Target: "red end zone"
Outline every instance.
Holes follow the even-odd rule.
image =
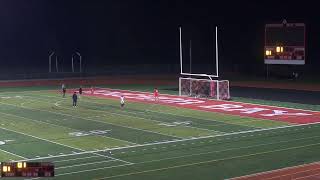
[[[211,100],[197,99],[188,97],[184,97],[172,95],[159,95],[159,102],[155,102],[152,94],[151,93],[132,91],[108,89],[100,88],[95,90],[93,95],[90,90],[86,88],[83,92],[83,95],[88,96],[102,97],[107,98],[118,99],[121,95],[125,96],[126,101],[140,102],[147,103],[156,103],[164,105],[186,108],[197,110],[201,110],[205,111],[222,113],[227,114],[236,115],[255,118],[271,120],[287,122],[289,123],[304,124],[320,122],[320,112],[316,111],[304,110],[271,106],[261,105],[230,101],[223,101]]]

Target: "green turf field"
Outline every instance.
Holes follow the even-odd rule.
[[[311,162],[320,160],[320,143],[319,136],[320,125],[311,125],[287,127],[287,123],[207,112],[171,107],[155,104],[150,104],[127,102],[126,108],[120,109],[118,100],[103,99],[91,97],[81,97],[78,108],[72,108],[71,97],[62,98],[57,92],[47,90],[53,87],[30,88],[3,88],[0,93],[0,161],[14,161],[21,160],[54,162],[56,167],[56,179],[78,179],[155,180],[170,179],[203,180],[222,179],[289,166]],[[118,88],[141,90],[152,90],[150,86],[135,87],[131,86],[123,86]],[[162,90],[168,93],[174,93],[169,90]]]

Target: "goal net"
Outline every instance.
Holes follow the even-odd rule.
[[[205,98],[211,98],[221,100],[226,100],[230,99],[229,82],[228,80],[212,80],[204,79],[188,78],[184,78],[180,77],[179,80],[179,95],[182,96],[200,97]]]

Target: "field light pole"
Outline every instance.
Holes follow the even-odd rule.
[[[74,73],[74,59],[72,54],[72,73]]]
[[[79,63],[80,65],[79,70],[81,74],[82,70],[82,57],[80,53],[79,52],[75,52],[75,54],[72,54],[72,72],[74,72],[74,55],[80,56],[79,57]]]
[[[51,68],[52,64],[51,66],[52,58],[52,56],[56,53],[54,51],[50,53],[52,54],[49,55],[49,73],[53,72],[52,71]]]
[[[58,56],[56,56],[56,72],[58,72]]]
[[[79,56],[80,60],[80,74],[82,71],[82,57],[80,53],[78,52],[75,53]]]

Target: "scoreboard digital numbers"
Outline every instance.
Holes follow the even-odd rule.
[[[282,24],[265,24],[265,45],[264,64],[282,64],[301,65],[305,65],[305,23],[288,23],[284,20]]]
[[[54,177],[54,164],[50,162],[1,162],[0,168],[1,176],[2,177]]]

